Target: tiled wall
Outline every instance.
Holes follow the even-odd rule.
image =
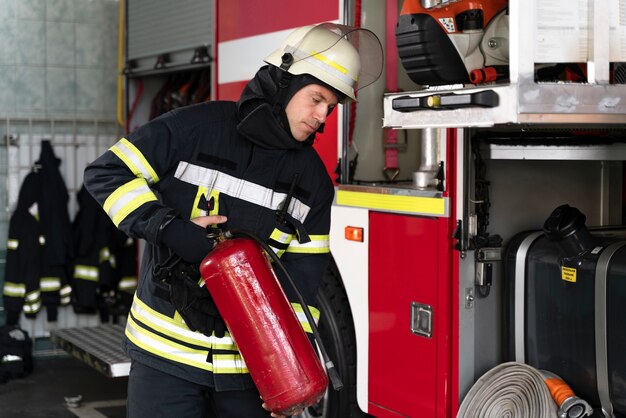
[[[8,221],[23,179],[39,156],[39,147],[42,139],[51,140],[56,156],[62,160],[60,169],[70,193],[69,214],[73,220],[77,209],[75,194],[82,184],[82,172],[87,163],[103,152],[117,139],[120,129],[116,122],[117,106],[117,75],[119,0],[0,0],[0,290],[4,280],[4,261]],[[70,308],[61,308],[57,327],[92,325],[98,322],[97,316],[75,315]],[[21,325],[34,337],[47,336],[48,325],[41,313],[35,321],[22,318]],[[2,322],[2,303],[0,297],[0,326]]]
[[[75,118],[82,119],[97,118],[116,118],[117,63],[119,0],[0,0],[0,117]]]

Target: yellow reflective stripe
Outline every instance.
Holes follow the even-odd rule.
[[[74,278],[79,279],[87,280],[96,282],[97,280],[98,282],[99,270],[97,267],[82,265],[76,264],[74,270]]]
[[[349,73],[347,69],[336,62],[323,55],[320,53],[312,53],[311,56],[339,71],[344,74],[345,74]]]
[[[298,253],[317,254],[328,253],[330,252],[329,245],[329,235],[311,235],[310,237],[311,241],[307,243],[303,244],[300,243],[296,240],[292,240],[289,246],[286,251],[290,253]]]
[[[213,372],[216,374],[221,374],[250,373],[241,355],[239,354],[215,354],[212,356],[213,364]]]
[[[357,80],[354,76],[349,74],[346,68],[338,64],[327,57],[322,55],[317,51],[312,51],[308,52],[289,45],[287,45],[284,50],[292,54],[296,58],[300,60],[305,60],[310,64],[318,67],[327,73],[332,73],[330,74],[352,87],[354,86]],[[354,75],[358,77],[358,73]]]
[[[26,294],[25,298],[25,302],[23,308],[24,313],[29,313],[31,314],[39,312],[41,308],[41,294],[39,290],[35,290]]]
[[[147,326],[163,334],[165,334],[175,339],[196,345],[199,345],[204,347],[228,350],[237,350],[236,346],[232,339],[228,333],[222,338],[218,338],[213,335],[210,337],[206,336],[199,332],[191,331],[184,323],[169,317],[151,308],[144,303],[135,295],[131,309],[134,316]]]
[[[213,367],[207,360],[208,350],[197,350],[164,338],[147,330],[136,324],[132,317],[128,318],[125,334],[131,342],[148,352],[173,361],[209,371],[212,371]]]
[[[39,290],[35,290],[35,291],[28,292],[25,297],[25,301],[29,303],[34,303],[40,300],[41,294]]]
[[[36,301],[26,303],[23,305],[23,309],[24,313],[28,314],[32,314],[36,313],[40,311],[42,305],[40,300],[36,300]]]
[[[129,141],[125,138],[121,138],[117,143],[110,148],[113,153],[118,156],[133,173],[136,177],[141,177],[147,180],[148,184],[153,184],[158,182],[159,178],[156,172],[148,162],[142,153]]]
[[[61,286],[61,282],[59,277],[41,277],[40,280],[40,288],[42,292],[47,292],[56,291],[60,290]]]
[[[212,189],[220,193],[263,207],[273,210],[277,210],[282,204],[286,197],[286,193],[279,193],[269,188],[211,169],[191,164],[187,162],[181,161],[179,163],[174,176],[181,181],[198,186],[205,185],[213,185]],[[288,213],[301,222],[304,222],[311,208],[298,199],[293,197],[288,209]]]
[[[132,290],[136,288],[137,286],[137,277],[135,276],[129,276],[125,277],[122,277],[119,282],[118,287],[119,290]]]
[[[130,213],[145,203],[158,200],[143,178],[137,178],[121,186],[117,189],[108,197],[103,205],[104,209],[117,227]]]
[[[60,293],[62,297],[63,296],[71,294],[72,291],[71,286],[67,285],[65,285],[60,289]]]
[[[282,244],[289,244],[293,239],[296,236],[282,231],[277,228],[275,228],[272,232],[269,239],[278,242]],[[285,248],[278,248],[274,247],[271,242],[268,244],[277,255],[278,257],[282,257],[285,251]]]
[[[282,231],[276,228],[275,228],[271,234],[269,239],[272,239],[278,242],[285,244],[289,243],[294,237],[294,235]]]
[[[359,192],[344,190],[338,190],[336,194],[336,203],[339,205],[392,211],[419,214],[423,214],[447,216],[447,198],[429,197],[402,195],[371,193]]]
[[[208,192],[208,188],[203,186],[199,186],[194,200],[193,205],[191,212],[190,219],[198,217],[203,216],[208,213],[208,207],[204,209],[198,208],[201,197],[203,196]]]
[[[307,319],[302,306],[298,303],[291,303],[293,309],[299,321],[304,330],[308,333],[312,333],[312,329]],[[308,306],[309,310],[310,310],[316,325],[319,321],[320,315],[320,311],[314,307]]]
[[[23,298],[26,293],[26,287],[24,283],[7,282],[4,283],[3,295],[11,297],[16,297]]]
[[[7,242],[7,249],[11,250],[15,250],[17,249],[19,245],[19,241],[16,239],[9,239]]]
[[[104,247],[100,250],[99,255],[99,263],[101,263],[108,260],[112,256],[108,247]]]
[[[60,302],[62,305],[66,305],[70,303],[72,301],[71,300],[70,296],[72,291],[71,286],[70,286],[66,284],[61,288],[59,292],[61,297]]]
[[[111,255],[108,261],[110,265],[114,268],[116,268],[116,260],[115,255]]]

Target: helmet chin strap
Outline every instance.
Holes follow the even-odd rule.
[[[286,104],[284,102],[286,98],[288,89],[291,79],[291,75],[288,71],[294,60],[292,53],[285,53],[281,58],[282,62],[280,68],[283,72],[280,80],[278,86],[279,86],[279,90],[277,94],[277,99],[274,105],[273,109],[273,113],[275,117],[279,117],[280,112]]]

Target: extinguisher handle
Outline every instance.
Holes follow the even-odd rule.
[[[338,391],[343,388],[343,384],[339,375],[333,363],[330,359],[324,346],[314,319],[304,299],[292,277],[284,266],[280,259],[269,246],[258,237],[250,232],[244,230],[235,229],[224,232],[225,238],[230,238],[240,236],[244,236],[252,239],[261,246],[283,272],[294,291],[309,323],[324,363],[330,381],[333,386],[334,390]]]

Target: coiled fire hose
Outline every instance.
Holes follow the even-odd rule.
[[[562,379],[552,373],[540,371],[528,365],[515,362],[509,362],[497,366],[486,373],[477,381],[467,394],[460,407],[456,418],[556,418],[578,418],[590,415],[594,410],[583,400],[575,396],[573,392]]]

